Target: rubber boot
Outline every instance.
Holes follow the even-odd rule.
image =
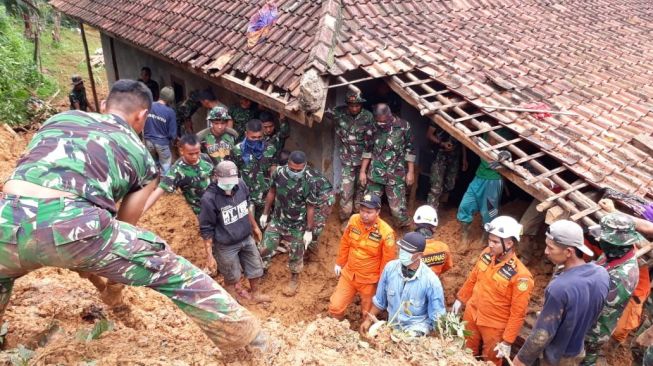
[[[104,290],[100,295],[101,300],[110,307],[117,307],[124,304],[123,301],[122,291],[125,286],[124,284],[116,283],[108,281]]]
[[[469,236],[471,228],[471,223],[463,222],[461,222],[461,226],[462,228],[461,232],[460,251],[467,251],[469,247]]]
[[[297,273],[293,273],[287,286],[283,291],[284,296],[292,297],[296,295],[299,285],[299,274]]]
[[[266,333],[265,333],[262,329],[254,339],[248,346],[251,350],[256,350],[262,353],[266,353],[268,349],[269,345],[269,338]]]
[[[253,279],[249,279],[252,301],[255,303],[260,303],[271,302],[271,298],[269,296],[262,293],[259,286],[260,282],[260,278],[257,278]]]

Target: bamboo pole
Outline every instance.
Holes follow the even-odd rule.
[[[81,35],[85,53],[87,67],[93,96],[94,100],[95,107],[95,111],[98,112],[100,111],[99,103],[98,101],[93,73],[91,64],[85,32],[84,23],[80,22]]]
[[[476,107],[487,109],[505,110],[519,112],[543,113],[557,114],[561,115],[578,116],[576,113],[567,111],[540,110],[536,109],[523,108],[513,107],[495,106],[479,104],[475,104]]]

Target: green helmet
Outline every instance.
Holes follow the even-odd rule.
[[[212,108],[207,115],[207,120],[224,120],[224,121],[232,119],[232,118],[229,114],[228,110],[224,107],[220,106],[215,106],[217,107]]]
[[[366,102],[367,101],[363,98],[361,96],[358,92],[351,90],[350,89],[347,93],[346,98],[347,104],[362,103]]]
[[[629,216],[622,213],[610,213],[602,218],[600,222],[601,230],[600,238],[599,239],[615,246],[631,246],[636,244],[643,238],[635,229],[635,224],[633,219]]]

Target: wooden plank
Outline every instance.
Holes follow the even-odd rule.
[[[467,136],[471,137],[479,135],[490,132],[490,131],[494,131],[505,127],[501,125],[495,125],[497,126],[492,126],[488,128],[481,129],[473,132],[467,135]]]
[[[560,167],[550,170],[532,178],[526,181],[525,183],[530,185],[540,180],[547,178],[563,171],[567,170],[567,168],[563,166],[560,166]]]
[[[477,107],[485,109],[505,110],[518,112],[541,113],[546,113],[564,115],[575,116],[579,115],[573,112],[563,111],[543,110],[524,108],[515,107],[493,106],[488,105],[476,104]]]
[[[402,87],[407,87],[424,84],[430,82],[434,80],[428,79],[421,79],[423,80],[418,80],[406,83],[403,84]]]
[[[576,221],[585,216],[592,214],[602,209],[597,204],[596,206],[588,208],[573,215],[569,218],[573,221]]]
[[[642,134],[634,136],[629,143],[634,146],[638,149],[646,153],[650,156],[653,156],[653,138],[647,135]]]
[[[547,198],[544,202],[550,202],[554,201],[558,198],[563,197],[568,194],[579,189],[581,189],[588,186],[588,185],[589,184],[584,182],[577,185],[575,185],[568,189],[562,191],[551,197]]]
[[[540,152],[535,153],[513,161],[513,164],[518,165],[528,161],[542,157],[546,155],[546,153],[540,151]]]
[[[569,211],[565,210],[561,207],[556,205],[550,208],[546,211],[545,220],[545,224],[549,225],[556,221],[563,219],[567,219],[569,216]]]
[[[522,141],[522,138],[515,138],[515,139],[503,142],[483,149],[483,151],[493,151],[504,147]]]
[[[477,113],[463,117],[456,119],[456,122],[461,122],[469,120],[483,116],[487,115],[486,114],[481,112],[482,113]]]
[[[375,79],[374,77],[370,76],[371,77],[366,77],[353,80],[350,81],[341,76],[338,76],[337,78],[339,82],[338,84],[333,84],[328,86],[328,89],[335,88],[343,86],[352,86],[357,83],[370,80]]]
[[[444,90],[439,91],[428,93],[429,94],[420,95],[421,98],[427,98],[435,96],[444,94],[449,92],[450,91],[446,89]]]

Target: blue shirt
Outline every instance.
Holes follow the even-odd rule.
[[[587,263],[564,271],[554,277],[546,289],[543,308],[531,333],[517,355],[521,361],[527,365],[533,364],[542,353],[547,364],[555,365],[559,364],[562,358],[574,357],[580,354],[583,350],[585,336],[589,329],[595,324],[607,297],[610,281],[608,273],[606,269],[593,263]]]
[[[145,140],[148,140],[158,145],[168,145],[176,138],[177,132],[177,127],[176,116],[174,110],[167,106],[158,102],[153,103],[147,119],[145,123],[144,132],[143,132]]]
[[[399,260],[392,260],[386,265],[379,281],[373,303],[377,308],[388,311],[389,320],[394,319],[392,323],[404,330],[418,331],[427,334],[433,329],[434,323],[440,315],[445,313],[443,289],[439,279],[428,266],[421,262],[413,278],[404,278]],[[407,307],[410,315],[405,311]]]

